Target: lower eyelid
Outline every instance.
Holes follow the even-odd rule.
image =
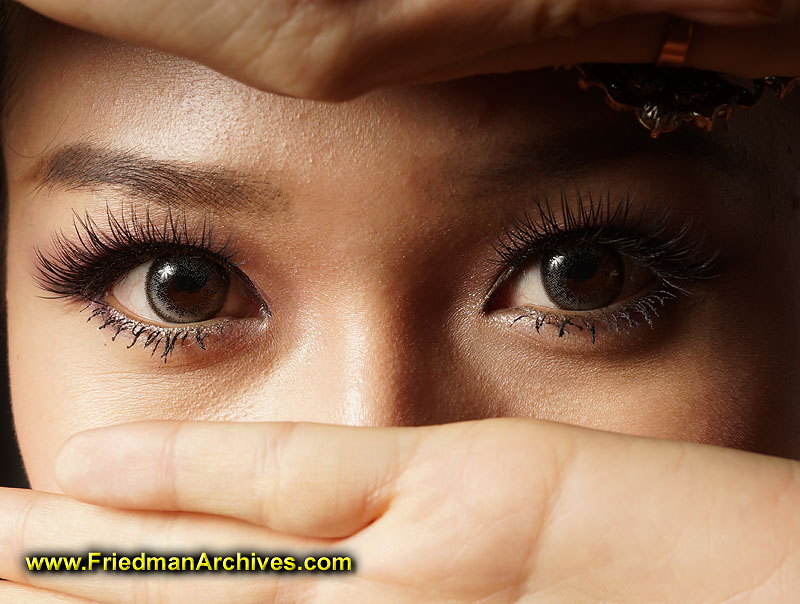
[[[670,283],[662,283],[644,295],[604,309],[574,312],[530,307],[511,308],[494,311],[489,315],[513,326],[519,325],[531,328],[538,334],[547,329],[559,338],[580,334],[589,338],[592,344],[604,333],[620,334],[641,327],[655,328],[657,322],[669,304],[681,296],[690,295],[691,291]]]
[[[196,347],[204,352],[208,346],[207,339],[229,331],[236,319],[225,319],[180,327],[164,327],[147,324],[131,318],[104,302],[91,302],[87,308],[90,312],[89,321],[95,320],[99,321],[98,331],[108,329],[112,334],[110,340],[115,341],[121,337],[126,337],[128,341],[127,349],[139,346],[150,351],[153,357],[157,351],[165,364],[176,349],[186,347]]]

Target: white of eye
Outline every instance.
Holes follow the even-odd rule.
[[[649,269],[636,265],[630,258],[620,254],[609,248],[579,242],[575,244],[565,244],[548,252],[541,258],[516,271],[501,287],[496,299],[501,308],[519,308],[529,306],[559,310],[589,311],[608,307],[640,292],[655,280],[655,274]]]
[[[510,281],[510,286],[508,290],[504,295],[504,299],[507,300],[507,306],[513,308],[529,306],[548,307],[553,307],[557,305],[549,298],[543,286],[541,270],[541,262],[538,261],[523,270],[517,275],[512,277]]]
[[[163,320],[159,319],[151,307],[147,297],[147,274],[154,260],[150,260],[129,271],[112,286],[110,292],[113,297],[124,309],[140,318],[157,323],[163,323]]]
[[[189,257],[179,255],[154,258],[135,267],[119,278],[111,287],[106,296],[106,301],[121,312],[138,321],[163,326],[184,326],[194,323],[224,318],[234,318],[263,317],[269,312],[266,306],[251,285],[245,285],[246,277],[223,267],[211,259],[206,260],[198,256]],[[193,300],[200,306],[188,307],[185,315],[181,316],[182,300],[172,299],[178,307],[167,308],[165,312],[175,312],[179,315],[173,320],[164,317],[165,309],[156,310],[153,306],[153,299],[149,293],[153,295],[153,271],[155,262],[169,273],[159,273],[166,277],[172,276],[174,269],[169,264],[180,259],[184,261],[199,259],[200,263],[218,268],[205,276],[211,279],[207,282],[207,297]],[[192,291],[187,291],[190,295],[189,301],[184,298],[183,302],[191,301]],[[193,320],[192,315],[200,315]]]

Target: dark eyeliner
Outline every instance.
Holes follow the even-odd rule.
[[[86,303],[85,309],[91,309],[89,320],[99,318],[102,322],[98,329],[114,328],[113,340],[124,331],[132,336],[128,348],[139,343],[153,354],[161,347],[160,356],[165,362],[177,344],[195,343],[205,351],[204,339],[211,333],[222,333],[227,322],[223,320],[210,324],[165,327],[143,323],[130,318],[107,303],[105,297],[109,287],[126,272],[158,255],[169,253],[201,252],[236,274],[261,303],[265,315],[269,314],[266,304],[252,283],[238,268],[228,239],[220,242],[209,222],[204,220],[197,228],[192,228],[185,214],[176,215],[168,208],[162,219],[156,219],[146,207],[141,218],[133,209],[121,210],[117,218],[106,205],[106,225],[102,228],[87,212],[82,216],[75,214],[73,219],[74,237],[70,238],[61,232],[53,238],[52,249],[49,253],[35,247],[36,272],[34,278],[38,286],[52,295],[44,297],[69,299]]]
[[[717,277],[719,252],[708,248],[704,238],[692,221],[688,220],[677,226],[668,209],[652,216],[645,203],[635,206],[632,195],[628,194],[614,199],[609,191],[598,197],[577,193],[572,204],[563,191],[556,205],[543,196],[534,200],[533,210],[510,222],[505,223],[494,247],[497,254],[496,262],[503,267],[503,271],[486,296],[484,311],[490,306],[498,289],[518,272],[537,260],[548,247],[560,242],[587,241],[608,246],[638,265],[652,271],[658,282],[647,294],[629,301],[616,308],[599,309],[592,311],[543,311],[530,307],[522,307],[514,321],[531,320],[537,332],[545,325],[556,326],[559,338],[569,333],[572,326],[580,331],[588,330],[594,343],[598,321],[617,331],[645,322],[652,328],[661,308],[670,300],[690,293],[686,286],[693,281]]]

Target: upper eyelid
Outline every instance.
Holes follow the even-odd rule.
[[[600,308],[591,311],[543,310],[524,306],[513,310],[521,312],[511,323],[530,318],[537,333],[543,325],[556,326],[559,338],[568,332],[566,325],[577,326],[578,331],[588,330],[594,344],[597,325],[606,325],[618,330],[628,324],[632,328],[644,321],[652,327],[659,308],[680,295],[693,293],[679,282],[716,277],[717,261],[720,251],[707,246],[702,230],[690,219],[677,224],[668,209],[650,218],[645,204],[635,209],[630,197],[623,196],[614,207],[609,194],[605,196],[600,207],[589,197],[590,207],[579,203],[577,211],[567,205],[566,197],[562,195],[559,208],[555,209],[544,199],[537,200],[536,214],[526,213],[522,218],[504,225],[496,243],[497,263],[504,267],[484,298],[481,307],[483,312],[491,312],[492,305],[502,287],[538,258],[549,244],[576,237],[586,237],[608,246],[650,270],[658,277],[655,287],[648,294],[632,298],[616,309]]]
[[[520,248],[519,243],[529,244],[536,241],[544,241],[555,236],[599,226],[605,227],[626,225],[633,226],[630,222],[632,218],[640,223],[647,213],[647,204],[643,203],[639,209],[634,208],[633,194],[626,193],[613,201],[610,190],[598,196],[589,193],[585,195],[580,191],[575,191],[574,202],[568,199],[566,193],[562,190],[557,207],[546,195],[533,197],[533,209],[526,209],[521,216],[502,222],[501,229],[495,248],[504,260],[509,260],[502,254],[508,251],[509,257]]]
[[[192,247],[211,254],[234,269],[239,264],[233,260],[237,254],[232,247],[230,238],[221,239],[215,235],[213,224],[206,220],[196,227],[191,226],[185,214],[177,216],[168,211],[158,223],[147,207],[143,217],[132,208],[127,215],[123,206],[119,216],[115,216],[110,207],[106,205],[106,227],[100,227],[87,211],[82,217],[75,213],[73,224],[75,234],[72,238],[60,233],[54,238],[52,250],[46,252],[37,247],[35,251],[37,271],[34,279],[41,288],[60,297],[98,295],[97,290],[109,276],[96,273],[99,262],[117,260],[116,266],[107,268],[120,271],[119,257],[125,258],[130,264],[138,260],[131,255],[140,250],[141,260],[157,250]]]
[[[175,221],[170,214],[157,224],[147,212],[144,218],[117,219],[107,206],[107,228],[102,228],[86,213],[83,218],[75,216],[76,237],[68,238],[61,232],[54,240],[54,249],[47,253],[36,248],[36,272],[34,276],[40,287],[55,294],[51,297],[87,302],[83,309],[92,308],[90,318],[99,317],[103,321],[99,329],[109,328],[116,329],[112,341],[124,330],[132,336],[128,349],[139,341],[145,349],[150,348],[152,356],[161,345],[160,357],[166,363],[177,344],[195,343],[203,350],[205,336],[226,330],[231,320],[223,320],[209,327],[204,324],[168,327],[157,326],[129,317],[106,302],[105,296],[113,282],[138,264],[168,250],[198,250],[223,263],[242,280],[242,285],[254,295],[261,306],[261,318],[267,318],[272,314],[262,293],[233,259],[237,255],[230,238],[222,239],[215,235],[208,223],[204,222],[196,228],[191,228],[185,214],[182,220]]]
[[[139,246],[145,255],[147,247],[196,247],[212,254],[234,268],[240,263],[235,261],[229,238],[222,241],[214,235],[214,224],[205,219],[200,226],[191,226],[185,212],[177,216],[169,210],[157,218],[150,214],[148,206],[144,210],[144,216],[134,207],[126,214],[124,205],[117,217],[107,204],[106,209],[107,228],[100,228],[87,211],[82,218],[76,214],[75,225],[77,240],[59,236],[56,241],[55,253],[46,254],[37,249],[40,285],[52,292],[63,295],[75,293],[74,282],[49,278],[72,270],[71,278],[111,249],[130,255],[132,245]],[[569,200],[563,192],[557,206],[544,197],[536,198],[534,211],[525,213],[523,217],[505,225],[494,246],[500,261],[508,267],[526,261],[535,248],[558,236],[567,236],[580,230],[603,229],[608,235],[621,226],[633,232],[645,225],[647,203],[635,208],[631,194],[614,199],[609,191],[599,196],[586,195],[576,192],[575,200]],[[688,238],[689,226],[674,232],[666,228],[668,212],[662,212],[646,222],[647,228],[642,236],[651,244],[660,237],[662,246],[668,248]],[[695,263],[693,274],[701,278],[713,259],[713,255]],[[699,246],[687,245],[680,249],[686,257],[700,256]]]
[[[555,240],[583,235],[608,245],[650,270],[666,284],[681,290],[675,282],[712,278],[717,276],[717,261],[720,251],[708,249],[702,232],[690,220],[675,226],[669,209],[649,217],[647,203],[635,208],[631,195],[625,195],[613,202],[610,192],[598,198],[577,193],[577,201],[573,207],[562,192],[557,209],[544,197],[535,199],[535,212],[525,212],[522,217],[504,224],[494,246],[497,256],[494,262],[503,268],[484,297],[481,306],[484,310],[489,307],[501,287],[538,256],[547,244]]]

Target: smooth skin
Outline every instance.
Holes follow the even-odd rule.
[[[33,491],[2,490],[0,576],[9,580],[0,586],[0,596],[15,602],[234,602],[294,601],[491,602],[792,602],[800,588],[799,527],[796,511],[800,502],[800,464],[791,460],[699,444],[619,434],[530,419],[498,419],[409,428],[351,427],[269,422],[148,422],[101,428],[71,436],[85,428],[155,415],[145,407],[124,411],[104,392],[113,412],[69,413],[69,407],[52,409],[55,418],[72,418],[48,427],[51,445],[33,427],[46,408],[33,406],[42,369],[25,368],[25,355],[33,350],[39,362],[46,350],[25,348],[23,340],[44,341],[43,326],[20,320],[11,336],[22,360],[11,361],[15,411]],[[24,551],[82,551],[98,544],[98,535],[114,535],[102,549],[171,551],[232,550],[254,542],[263,550],[300,552],[328,548],[353,554],[359,569],[350,577],[273,580],[206,578],[189,582],[168,577],[50,576],[23,573],[19,564]],[[262,89],[339,99],[383,83],[368,77],[349,86],[322,77],[314,60],[303,83],[263,79],[270,69],[242,70],[240,60],[210,59],[178,42],[173,47],[137,24],[139,11],[124,19],[102,21],[95,29],[190,55]],[[607,425],[612,414],[554,418],[600,428],[672,438],[688,434],[685,412],[635,424]],[[23,250],[46,212],[17,204],[10,250]],[[739,441],[735,430],[714,432],[717,418],[704,413],[704,430],[691,438],[735,447],[755,444],[753,434]],[[432,423],[429,416],[406,422],[374,410],[354,415],[356,425]],[[9,294],[9,316],[23,318],[22,305],[51,308],[21,287]],[[792,72],[795,53],[770,53],[772,63],[758,63],[760,73]],[[58,319],[76,351],[97,352],[81,336],[71,317]],[[43,124],[33,105],[10,140],[38,146],[24,123]],[[714,392],[725,408],[718,416],[748,419],[747,406],[728,405],[736,394]],[[783,370],[766,366],[747,370],[757,376],[752,399]],[[347,424],[347,418],[326,416],[321,407],[290,406],[294,415]],[[84,27],[82,3],[51,5],[76,11],[51,15]],[[377,390],[349,385],[354,398],[389,400],[387,385]],[[772,333],[767,325],[763,352],[786,332],[789,311]],[[374,231],[383,250],[392,248],[385,234],[402,222],[390,221]],[[231,419],[261,419],[235,399]],[[10,273],[10,283],[22,283],[29,268],[18,254],[17,273]],[[405,66],[394,83],[428,78]],[[442,403],[441,420],[456,419],[455,407]],[[80,128],[64,121],[58,135],[67,138]],[[478,61],[466,71],[448,71],[443,78],[487,68]],[[376,367],[357,377],[352,384],[369,384]],[[24,158],[11,161],[11,174],[21,174]],[[760,274],[761,294],[777,287]],[[731,383],[731,393],[747,391],[748,384]],[[124,383],[123,362],[111,368]],[[680,366],[685,376],[700,357]],[[63,393],[69,394],[76,384],[62,380]],[[323,392],[313,391],[307,399],[323,401]],[[78,365],[73,382],[89,373]],[[795,456],[790,444],[776,452]],[[63,217],[53,217],[47,228],[63,223]],[[115,29],[124,21],[135,34]],[[27,191],[15,179],[11,191]],[[719,344],[735,350],[735,339]],[[787,427],[786,442],[791,443],[794,430]],[[474,415],[491,416],[487,406]],[[336,267],[320,264],[319,274]],[[109,110],[108,124],[120,118]],[[388,291],[399,284],[382,281]],[[791,388],[782,396],[795,401]]]

